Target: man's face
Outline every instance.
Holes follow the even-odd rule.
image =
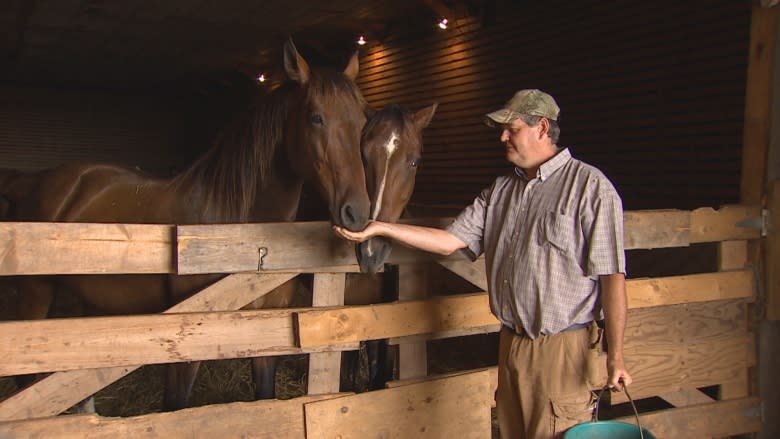
[[[506,148],[506,157],[508,161],[519,167],[524,169],[531,165],[529,159],[533,153],[533,149],[536,144],[538,125],[535,127],[530,127],[521,119],[516,119],[508,124],[501,125],[502,130],[500,139]]]

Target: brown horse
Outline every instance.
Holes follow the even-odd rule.
[[[224,130],[213,147],[185,171],[170,179],[153,178],[134,169],[106,164],[69,164],[31,176],[18,176],[12,190],[0,191],[8,199],[13,220],[26,221],[149,223],[175,224],[228,223],[295,220],[304,181],[313,183],[327,204],[331,221],[351,229],[364,228],[369,216],[369,204],[359,146],[361,130],[365,123],[365,102],[354,81],[358,71],[358,57],[354,54],[343,72],[311,68],[289,40],[284,49],[285,69],[291,81],[255,103],[252,109]],[[110,275],[19,277],[15,279],[20,293],[20,319],[40,319],[46,317],[55,285],[67,288],[78,295],[93,314],[123,314],[159,312],[197,291],[220,276]],[[179,365],[184,373],[169,374],[166,390],[166,409],[183,407],[189,395],[197,366],[193,363]],[[269,372],[256,374],[256,395],[262,397],[273,397],[273,375]]]
[[[400,218],[413,193],[416,174],[422,159],[422,131],[430,122],[437,108],[437,103],[416,111],[406,109],[391,103],[372,115],[363,129],[361,140],[361,149],[365,166],[366,183],[371,201],[371,219],[394,223]],[[390,253],[392,243],[384,237],[376,237],[359,244],[356,248],[357,258],[362,272],[375,273],[381,268]]]
[[[402,216],[413,192],[416,174],[422,160],[423,139],[422,130],[428,126],[437,108],[437,103],[415,111],[391,103],[372,115],[362,131],[361,146],[366,173],[366,181],[372,205],[371,219],[394,222]],[[345,295],[345,305],[360,305],[397,300],[397,287],[392,276],[385,276],[378,272],[390,254],[391,242],[383,238],[374,238],[356,246],[356,254],[363,274],[348,274]],[[354,391],[383,388],[386,381],[392,379],[393,367],[386,343],[376,340],[365,342],[359,354],[349,353],[344,356],[346,379],[351,381]]]

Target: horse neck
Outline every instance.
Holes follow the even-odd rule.
[[[269,206],[281,213],[262,215],[269,220],[287,220],[290,211],[297,211],[302,181],[292,173],[283,150],[283,125],[287,109],[286,100],[281,96],[269,96],[269,100],[258,105],[220,134],[214,146],[188,169],[171,181],[184,204],[183,208],[199,210],[196,221],[205,223],[226,222],[244,222],[253,220],[259,205]],[[269,196],[273,199],[274,204],[263,202]]]

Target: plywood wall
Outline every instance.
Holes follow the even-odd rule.
[[[359,82],[367,99],[374,107],[394,102],[417,108],[438,101],[439,108],[431,126],[427,129],[424,159],[413,200],[416,204],[460,207],[468,203],[495,175],[508,171],[497,133],[482,125],[482,115],[500,106],[520,88],[541,88],[553,94],[561,105],[562,146],[572,147],[574,155],[600,167],[611,177],[622,194],[627,209],[664,208],[690,208],[738,202],[746,72],[750,24],[750,2],[716,1],[603,2],[590,0],[578,2],[499,2],[497,9],[459,21],[445,32],[434,30],[409,37],[372,41],[363,52]]]
[[[190,123],[174,100],[150,94],[119,94],[96,90],[82,90],[5,85],[0,88],[0,167],[27,170],[45,169],[67,162],[81,161],[118,163],[139,168],[158,175],[167,175],[192,160],[194,154],[188,151],[188,131],[198,124]]]

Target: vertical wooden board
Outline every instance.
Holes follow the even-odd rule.
[[[309,353],[309,368],[307,388],[307,393],[311,395],[334,393],[339,391],[340,382],[341,352]],[[346,273],[318,273],[314,275],[313,294],[313,306],[332,306],[344,304]]]
[[[491,406],[492,397],[489,371],[483,371],[465,374],[341,398],[305,404],[306,433],[308,439],[388,438],[491,438]]]
[[[719,400],[726,400],[742,398],[749,396],[750,390],[749,369],[745,368],[732,381],[721,384],[719,390]]]
[[[767,171],[766,166],[770,135],[772,84],[775,51],[778,7],[766,8],[761,6],[759,2],[753,1],[750,32],[750,41],[745,99],[744,127],[743,134],[741,197],[739,202],[760,204],[764,193]]]
[[[723,241],[718,244],[718,269],[722,271],[743,269],[747,265],[748,259],[748,248],[747,241],[742,240],[736,241],[733,240],[729,241]]]
[[[768,201],[768,208],[770,215],[770,221],[768,233],[766,241],[766,286],[766,319],[775,321],[780,320],[780,179],[771,183]]]
[[[626,249],[674,247],[689,246],[691,221],[689,211],[673,210],[649,210],[640,212],[624,212],[624,244]]]
[[[401,264],[398,271],[399,301],[418,300],[426,297],[429,283],[428,281],[427,264]],[[427,345],[425,341],[417,341],[404,343],[398,345],[398,373],[400,379],[427,376]]]

